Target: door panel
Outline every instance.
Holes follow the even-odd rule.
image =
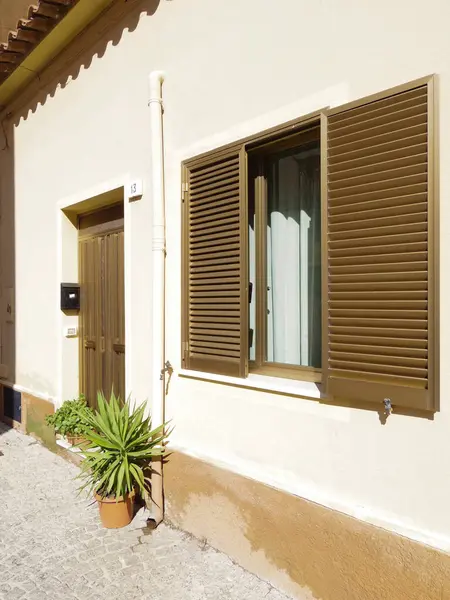
[[[85,395],[90,405],[95,407],[97,403],[97,394],[100,389],[108,397],[112,389],[123,398],[125,394],[125,338],[124,275],[124,231],[117,231],[80,239],[79,248],[81,297],[80,318],[80,392]]]
[[[99,318],[101,314],[101,293],[100,295],[102,241],[99,237],[80,241],[79,249],[81,302],[80,309],[80,387],[82,392],[92,405],[96,404],[97,391],[101,377],[102,362],[101,351],[101,324]]]
[[[112,388],[124,399],[125,391],[125,347],[124,296],[124,232],[118,232],[105,237],[105,308],[106,336],[105,379],[108,391]]]

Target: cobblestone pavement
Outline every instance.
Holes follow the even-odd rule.
[[[107,530],[100,527],[97,506],[76,496],[77,483],[73,481],[77,468],[30,438],[0,425],[0,600],[7,600],[92,600],[139,599],[148,600],[289,600],[286,596],[236,565],[225,555],[176,530],[163,525],[153,532],[145,527],[145,515],[138,513],[130,527],[119,530]]]

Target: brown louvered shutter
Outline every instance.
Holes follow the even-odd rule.
[[[328,260],[327,278],[328,292],[326,309],[328,341],[326,367],[327,393],[333,397],[381,403],[388,398],[394,406],[431,410],[436,406],[434,385],[436,365],[434,327],[435,275],[434,237],[435,219],[433,173],[433,79],[428,79],[416,87],[329,111],[326,117]]]
[[[186,369],[243,377],[247,376],[248,362],[248,306],[246,157],[241,146],[217,153],[213,153],[200,159],[187,162],[184,166],[183,235],[183,337],[182,342],[183,364]]]

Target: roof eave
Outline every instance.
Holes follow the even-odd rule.
[[[52,61],[80,32],[115,0],[79,0],[76,4],[26,57],[0,85],[0,111],[4,109],[12,99]]]

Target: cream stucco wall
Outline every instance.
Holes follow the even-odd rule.
[[[119,43],[111,44],[63,87],[58,88],[14,127],[13,143],[0,156],[3,181],[7,180],[14,154],[14,187],[3,182],[3,212],[13,194],[15,201],[16,374],[14,384],[59,401],[77,391],[77,340],[62,340],[63,321],[58,309],[58,288],[61,278],[72,277],[76,267],[74,233],[61,216],[61,208],[113,189],[136,177],[144,180],[144,197],[126,208],[127,282],[127,385],[137,399],[149,398],[151,386],[151,221],[149,129],[147,75],[154,69],[165,70],[164,98],[167,222],[167,326],[166,355],[175,369],[167,399],[167,416],[174,420],[173,446],[289,491],[440,547],[450,549],[450,377],[446,368],[450,352],[450,314],[441,312],[441,412],[432,420],[393,414],[382,426],[376,412],[320,404],[313,389],[284,395],[180,376],[180,160],[327,105],[337,105],[431,73],[439,74],[441,187],[441,293],[444,310],[449,291],[450,217],[450,175],[446,165],[450,163],[450,38],[448,34],[450,7],[445,0],[418,1],[296,0],[162,0],[153,16],[143,14],[135,31],[124,30]]]

